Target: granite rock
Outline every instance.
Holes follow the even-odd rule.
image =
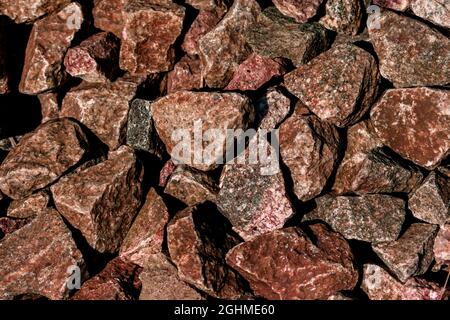
[[[68,0],[13,0],[15,1],[7,0],[0,0],[0,15],[5,15],[14,20],[16,24],[26,23],[30,24],[42,17],[55,12],[71,2]]]
[[[436,263],[433,270],[437,270],[444,266],[450,267],[450,224],[446,224],[441,226],[435,240],[433,248],[434,256]]]
[[[363,15],[363,9],[360,1],[348,0],[330,0],[326,2],[326,11],[325,16],[320,19],[320,23],[325,27],[336,32],[351,35],[357,35],[361,26]]]
[[[288,116],[290,112],[291,108],[291,99],[287,96],[283,92],[281,87],[271,88],[266,92],[257,100],[255,104],[256,112],[256,119],[255,121],[259,129],[264,130],[270,131],[278,127]]]
[[[163,167],[160,172],[159,182],[159,186],[163,188],[166,186],[169,179],[171,175],[177,166],[176,166],[172,160],[168,160],[163,166]]]
[[[13,218],[25,219],[26,218],[31,218],[45,211],[50,201],[49,195],[44,191],[32,195],[24,199],[12,201],[9,206],[7,212],[7,216]]]
[[[298,0],[273,0],[273,3],[275,6],[282,14],[295,19],[297,22],[302,23],[307,21],[314,17],[318,12],[320,7],[325,0],[306,0],[302,1]]]
[[[167,78],[167,93],[172,93],[176,91],[186,90],[190,90],[199,89],[203,87],[203,82],[201,72],[201,60],[197,57],[191,57],[186,54],[180,61],[176,63],[172,71],[169,72]]]
[[[94,7],[92,13],[93,13],[94,23],[95,27],[104,31],[110,32],[114,34],[119,38],[121,38],[124,25],[124,10],[125,0],[94,0]]]
[[[55,92],[47,92],[38,95],[38,98],[41,105],[41,110],[42,118],[41,123],[44,123],[50,120],[56,119],[59,118],[59,112],[60,110],[58,98],[58,94]]]
[[[411,0],[373,0],[373,4],[386,8],[398,11],[406,11],[410,6],[410,4]]]
[[[6,235],[10,234],[18,230],[30,222],[32,219],[28,218],[24,219],[19,219],[8,217],[0,217],[0,240]]]
[[[415,15],[422,18],[427,20],[435,24],[446,28],[450,28],[450,2],[445,0],[411,0],[411,8]]]
[[[0,54],[0,95],[2,95],[10,92],[11,88],[10,87],[10,71],[8,67],[10,60],[10,54],[7,49],[8,43],[8,39],[7,32],[8,24],[4,19],[0,21],[0,47],[1,45]],[[1,11],[1,2],[0,4],[0,13]]]

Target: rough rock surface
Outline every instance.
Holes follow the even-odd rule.
[[[307,21],[313,17],[318,13],[319,8],[324,1],[325,0],[306,0],[302,1],[296,0],[272,0],[275,6],[282,14],[295,19],[297,22],[302,23]]]
[[[375,243],[380,242],[396,240],[400,234],[403,223],[405,219],[405,203],[403,200],[386,195],[367,195],[359,197],[347,197],[343,196],[333,197],[326,195],[316,199],[317,208],[313,211],[305,215],[303,219],[307,221],[319,219],[327,223],[336,231],[340,233],[347,239],[353,239]]]
[[[450,28],[450,2],[445,0],[411,0],[411,8],[414,14],[435,24],[443,27]]]
[[[94,0],[94,4],[93,13],[94,23],[96,27],[104,31],[110,32],[114,34],[119,38],[121,38],[124,25],[124,8],[125,0]]]
[[[17,219],[9,217],[0,217],[0,240],[6,235],[12,233],[21,228],[27,224],[32,220],[30,219]]]
[[[84,261],[81,253],[77,248],[71,233],[56,210],[50,210],[41,214],[30,223],[14,233],[6,236],[0,243],[0,297],[4,299],[28,293],[38,294],[51,299],[58,299],[67,298],[69,291],[66,285],[70,275],[67,271],[69,267],[76,266],[81,267],[81,275],[84,276]]]
[[[203,87],[203,82],[201,72],[201,60],[197,57],[194,58],[186,55],[180,61],[176,63],[173,70],[168,73],[167,80],[167,93],[172,93],[176,91],[185,90],[190,90],[199,89]]]
[[[440,229],[435,239],[433,250],[436,263],[434,269],[440,269],[440,267],[444,265],[450,268],[450,223],[440,227]]]
[[[112,253],[117,252],[131,225],[137,213],[141,203],[143,170],[134,153],[129,147],[123,146],[117,150],[110,153],[106,161],[63,178],[51,188],[55,205],[60,213],[68,220],[70,224],[81,232],[91,246],[100,252]]]
[[[259,129],[264,130],[270,131],[278,127],[288,116],[290,112],[291,108],[291,102],[290,98],[285,95],[280,88],[271,88],[255,103],[256,113],[256,119],[255,121],[259,128]]]
[[[427,88],[411,88],[409,89],[395,89],[387,91],[371,110],[371,120],[375,130],[383,143],[404,157],[428,169],[432,169],[438,166],[440,162],[450,154],[450,91]]]
[[[25,59],[19,91],[25,94],[37,94],[57,87],[65,81],[67,75],[63,67],[63,63],[64,57],[81,25],[84,19],[81,6],[75,2],[68,5],[58,12],[45,17],[34,24],[28,42]],[[29,8],[29,5],[23,5]]]
[[[402,87],[435,86],[450,84],[450,39],[437,31],[432,29],[422,22],[410,18],[405,16],[401,16],[391,11],[383,11],[379,19],[380,28],[369,28],[370,40],[376,52],[380,62],[380,73],[387,79],[394,83],[395,87]],[[418,33],[422,36],[417,37]]]
[[[294,227],[273,231],[241,244],[232,249],[227,255],[227,262],[248,280],[252,288],[257,295],[267,299],[297,300],[324,299],[341,290],[350,290],[356,286],[358,275],[353,266],[353,257],[349,245],[339,234],[328,231],[322,224],[311,225],[311,230],[317,240],[315,243],[303,232],[299,229]]]
[[[22,138],[20,142],[8,155],[0,166],[0,188],[4,194],[8,195],[11,199],[18,199],[23,198],[29,195],[34,191],[45,187],[55,181],[71,169],[82,163],[89,151],[89,143],[88,139],[80,126],[71,120],[67,119],[61,119],[48,122],[40,126],[32,133],[28,134]]]
[[[24,199],[12,201],[8,208],[7,212],[7,216],[13,218],[21,218],[21,219],[33,217],[43,212],[47,207],[49,203],[50,199],[49,195],[44,191],[32,195]]]
[[[43,93],[38,95],[38,99],[39,99],[41,105],[41,109],[42,119],[41,123],[44,123],[50,120],[59,118],[59,109],[58,95],[54,92],[49,92],[47,93]]]
[[[411,0],[373,0],[374,4],[382,7],[392,9],[398,11],[406,11],[410,6],[410,4]]]
[[[168,210],[161,197],[157,194],[155,190],[151,189],[148,193],[144,205],[140,210],[125,238],[120,249],[120,256],[125,259],[144,267],[149,257],[153,254],[161,252],[165,236],[165,228],[169,220],[169,215]]]
[[[172,160],[168,160],[164,165],[160,172],[159,181],[159,186],[165,188],[170,177],[174,170],[175,170],[176,166],[173,162]]]
[[[0,95],[2,95],[10,92],[11,88],[10,87],[10,71],[8,70],[8,66],[10,58],[10,54],[6,48],[8,43],[7,31],[8,25],[4,19],[0,21],[0,44],[1,48],[0,53]],[[0,4],[0,13],[1,11],[1,2]]]
[[[44,16],[52,13],[58,10],[62,7],[70,3],[70,0],[13,0],[15,1],[7,0],[0,0],[0,15],[5,15],[14,20],[17,24],[26,23],[32,23],[36,20]]]
[[[424,274],[429,268],[433,260],[433,243],[438,230],[437,226],[427,224],[417,223],[411,225],[407,230],[397,241],[380,243],[372,245],[373,250],[382,260],[386,265],[396,276],[400,281],[405,282],[410,277]]]
[[[330,0],[326,2],[326,11],[325,16],[320,19],[321,24],[328,29],[341,33],[351,35],[356,35],[360,28],[362,20],[363,14],[363,9],[360,1],[348,0]]]

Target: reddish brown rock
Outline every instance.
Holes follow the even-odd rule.
[[[180,61],[176,63],[173,70],[168,73],[167,80],[167,93],[172,93],[176,91],[187,90],[199,89],[203,87],[203,83],[201,73],[201,63],[199,58],[197,57],[194,58],[186,55]]]
[[[369,28],[370,39],[379,59],[381,74],[387,79],[394,83],[395,87],[438,86],[450,83],[450,39],[419,21],[408,17],[399,15],[391,11],[383,11],[379,19],[380,28]],[[417,37],[418,33],[422,36]]]
[[[361,25],[363,14],[363,9],[360,1],[348,0],[331,0],[326,2],[326,11],[325,16],[320,19],[320,23],[326,28],[337,32],[346,34],[350,35],[354,35],[358,34]]]
[[[441,290],[437,284],[421,279],[415,278],[411,278],[404,283],[404,284],[394,278],[386,271],[377,265],[371,264],[366,264],[364,267],[364,277],[361,287],[369,297],[370,300],[441,300]]]
[[[318,219],[324,221],[332,227],[335,231],[340,233],[347,239],[352,239],[375,243],[396,240],[400,234],[405,218],[405,203],[403,200],[386,195],[369,195],[358,197],[347,197],[341,196],[337,197],[325,196],[316,199],[317,208],[304,216],[303,220],[306,221]]]
[[[56,210],[50,210],[40,214],[31,222],[14,233],[6,236],[0,243],[0,297],[3,299],[29,293],[41,295],[51,299],[62,299],[68,297],[69,291],[67,284],[70,275],[68,269],[75,266],[81,267],[82,281],[85,275],[84,261],[81,253],[77,248],[71,233]]]
[[[382,7],[392,9],[398,11],[406,11],[410,6],[410,4],[411,0],[373,0],[374,4]]]
[[[155,254],[149,257],[141,274],[140,275],[140,279],[142,283],[142,290],[139,299],[142,300],[203,300],[203,297],[194,289],[184,282],[179,279],[176,267],[170,262],[166,256],[160,253],[161,254]]]
[[[444,265],[450,268],[450,223],[445,225],[441,226],[439,231],[435,239],[433,248],[434,256],[436,263],[434,270],[438,270]]]
[[[124,79],[120,79],[112,83],[104,84],[93,84],[83,83],[67,93],[63,101],[60,115],[63,117],[70,117],[78,120],[91,130],[106,144],[112,149],[116,149],[125,141],[126,135],[126,128],[129,110],[129,105],[135,95],[137,88],[137,84]]]
[[[0,240],[6,235],[12,233],[21,228],[27,224],[32,220],[30,219],[18,219],[7,217],[0,217]]]
[[[315,244],[302,230],[293,227],[275,231],[260,236],[250,241],[245,242],[232,249],[227,255],[227,262],[248,280],[252,288],[257,295],[267,299],[296,300],[325,299],[329,296],[341,290],[350,290],[355,287],[358,277],[357,272],[353,266],[353,257],[349,245],[339,234],[328,231],[323,225],[317,224],[310,227],[317,240]]]
[[[173,45],[182,31],[185,8],[170,1],[160,1],[153,0],[149,1],[134,1],[126,2],[124,9],[124,26],[122,34],[122,39],[120,57],[120,68],[134,74],[145,74],[161,72],[170,70],[174,64],[175,53]]]
[[[313,112],[320,118],[335,124],[340,127],[345,127],[355,123],[365,115],[375,98],[379,77],[376,61],[369,53],[351,44],[343,44],[332,48],[303,66],[285,76],[285,84],[288,90],[294,94]]]
[[[410,160],[428,169],[432,169],[438,166],[440,162],[450,154],[450,91],[427,88],[413,88],[405,89],[388,90],[371,110],[371,120],[376,132],[381,139],[383,143],[405,158]]]
[[[93,17],[95,26],[100,29],[115,34],[118,38],[122,38],[122,32],[124,25],[124,8],[125,0],[94,0]]]
[[[74,294],[71,300],[137,300],[141,288],[141,284],[139,279],[139,275],[142,269],[136,265],[120,258],[116,258],[108,263],[106,267],[98,274],[84,283],[79,291]]]
[[[450,179],[446,177],[438,172],[431,172],[422,185],[409,196],[409,207],[415,217],[426,222],[433,224],[443,225],[447,222],[450,222]]]
[[[108,160],[63,178],[51,188],[55,205],[60,213],[68,220],[70,224],[81,232],[91,246],[100,252],[112,253],[117,252],[135,217],[141,204],[143,170],[134,153],[129,147],[123,146],[116,151],[109,153]]]
[[[83,15],[81,6],[75,2],[68,5],[58,12],[50,15],[34,23],[28,42],[25,59],[19,91],[25,94],[37,94],[57,87],[65,81],[67,75],[63,67],[63,63],[64,57],[83,21]]]
[[[33,132],[23,137],[18,145],[11,151],[3,162],[0,167],[0,188],[4,194],[8,195],[11,199],[20,199],[26,197],[36,190],[41,189],[52,183],[65,174],[68,170],[77,166],[83,162],[88,154],[89,150],[89,142],[87,137],[79,125],[68,119],[61,119],[48,122],[40,126]]]
[[[119,68],[119,63],[120,41],[113,34],[106,32],[102,32],[92,36],[85,40],[78,46],[69,49],[65,57],[64,63],[66,70],[71,76],[80,78],[88,82],[101,83],[113,80]]]
[[[347,135],[347,147],[344,158],[338,168],[333,189],[336,194],[356,193],[357,194],[410,192],[420,185],[424,177],[420,170],[416,167],[403,162],[387,152],[386,148],[383,148],[381,142],[374,133],[369,121],[363,121],[349,128]]]
[[[283,14],[289,17],[293,18],[298,22],[302,23],[307,21],[313,17],[318,13],[319,8],[324,1],[325,0],[274,0],[273,2],[277,9]]]
[[[202,75],[205,82],[210,88],[223,88],[228,84],[232,77],[234,72],[238,65],[246,59],[251,52],[244,35],[251,25],[255,23],[260,10],[258,3],[254,0],[235,0],[233,5],[216,27],[202,37],[199,42],[200,57],[202,62]]]
[[[151,189],[148,193],[144,205],[140,210],[125,238],[120,249],[120,256],[126,260],[130,261],[144,267],[149,257],[153,254],[161,252],[165,235],[165,228],[169,220],[169,215],[168,210],[161,197],[157,194],[155,190]]]
[[[174,170],[175,170],[176,166],[173,162],[172,160],[168,160],[164,165],[160,172],[159,186],[165,188],[170,177]]]
[[[213,296],[224,299],[240,299],[245,293],[242,288],[242,281],[239,275],[225,265],[225,254],[233,247],[238,244],[239,241],[227,232],[224,220],[220,215],[214,212],[212,208],[206,207],[192,207],[179,212],[174,219],[168,226],[168,246],[171,258],[177,267],[180,279]]]
[[[12,201],[8,208],[7,213],[8,217],[15,218],[21,218],[21,219],[33,217],[45,211],[49,203],[50,199],[49,195],[45,192],[39,192],[28,197],[24,199]]]
[[[438,230],[437,226],[427,224],[417,223],[410,226],[406,232],[396,241],[390,242],[384,242],[372,245],[373,250],[400,281],[404,282],[411,277],[421,275],[427,272],[433,260],[433,244]]]
[[[445,0],[411,0],[411,8],[415,15],[427,20],[435,24],[443,27],[450,28],[450,2]]]
[[[0,24],[0,44],[1,48],[0,53],[0,94],[5,94],[10,92],[10,85],[9,87],[10,77],[8,68],[9,58],[10,56],[7,49],[7,31],[8,25],[6,21],[1,19]],[[0,13],[1,11],[1,2],[0,4]]]
[[[44,123],[50,120],[59,118],[59,106],[58,97],[57,93],[53,92],[49,92],[47,93],[39,94],[38,97],[39,100],[41,105],[42,123]]]
[[[257,111],[256,116],[256,122],[259,126],[259,129],[270,131],[278,127],[288,116],[290,112],[291,108],[291,102],[290,98],[285,95],[280,88],[271,88],[256,102],[255,106]]]
[[[297,112],[285,121],[280,128],[280,151],[282,159],[289,169],[294,183],[294,191],[298,198],[303,201],[310,200],[319,195],[322,191],[334,169],[338,158],[339,136],[337,129],[332,125],[328,123],[323,123],[314,115],[308,116],[304,116]],[[299,110],[302,106],[296,106],[297,110]]]
[[[273,78],[281,76],[284,74],[286,69],[285,64],[282,59],[272,59],[260,56],[256,54],[252,53],[248,58],[237,67],[230,82],[224,90],[239,90],[243,91],[252,90],[257,90],[262,86]]]
[[[44,16],[52,13],[60,9],[64,6],[71,2],[68,0],[13,0],[15,1],[7,0],[0,0],[0,15],[5,15],[14,20],[17,24],[26,23],[32,23],[36,20]]]

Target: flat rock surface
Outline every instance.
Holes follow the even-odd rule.
[[[289,17],[294,18],[297,22],[302,23],[307,21],[313,17],[318,13],[319,8],[324,1],[325,0],[307,0],[303,1],[293,0],[274,0],[273,2],[276,8],[283,14]]]
[[[450,2],[445,0],[411,0],[411,8],[414,14],[435,24],[443,27],[450,28]]]
[[[39,214],[45,210],[50,202],[50,198],[47,192],[43,191],[32,195],[24,199],[12,201],[8,208],[7,215],[12,218],[21,218],[21,219],[33,217]]]
[[[176,91],[201,89],[203,86],[201,63],[200,59],[197,57],[193,57],[186,55],[181,60],[176,63],[172,71],[169,72],[167,78],[167,93],[172,93]]]
[[[9,0],[0,0],[0,15],[6,15],[17,23],[31,23],[40,18],[44,16],[52,13],[64,6],[70,3],[70,0],[17,0],[13,1]]]
[[[125,0],[95,0],[94,2],[93,15],[95,27],[96,27],[104,31],[110,32],[114,34],[119,38],[121,38],[124,25],[124,10]]]

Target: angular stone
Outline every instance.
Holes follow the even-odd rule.
[[[409,207],[416,218],[432,224],[444,225],[446,222],[450,222],[450,179],[446,177],[438,172],[431,172],[422,185],[409,196]]]
[[[358,275],[353,265],[353,256],[347,242],[339,234],[329,231],[322,224],[311,225],[311,230],[317,240],[313,242],[303,231],[294,227],[274,231],[260,236],[252,240],[243,243],[230,250],[226,257],[227,263],[243,275],[249,282],[256,295],[267,299],[298,300],[325,299],[341,290],[352,290],[357,283]]]
[[[149,257],[140,276],[140,279],[142,283],[142,289],[139,300],[203,300],[203,297],[194,289],[184,282],[179,279],[176,267],[170,262],[166,256],[160,253],[161,254],[155,254]]]
[[[0,54],[0,94],[5,94],[10,92],[10,86],[9,84],[10,80],[9,69],[8,71],[9,58],[10,56],[7,49],[7,31],[8,25],[4,20],[0,20],[0,47],[1,45]],[[2,9],[0,1],[0,13]]]
[[[411,225],[407,230],[397,241],[389,242],[384,242],[372,245],[373,250],[396,276],[403,284],[409,277],[421,275],[427,272],[433,260],[433,244],[438,230],[437,226],[427,224],[417,223]]]
[[[126,135],[126,128],[129,110],[129,105],[136,93],[137,87],[135,83],[124,79],[120,79],[112,83],[104,84],[95,84],[83,83],[67,93],[63,101],[60,115],[63,117],[70,117],[78,120],[91,130],[106,144],[112,149],[116,149],[125,141]]]
[[[136,265],[120,258],[116,258],[108,263],[106,267],[97,275],[83,283],[80,290],[75,293],[71,299],[72,300],[137,300],[141,288],[141,284],[139,279],[139,275],[142,269]]]
[[[0,243],[0,297],[4,299],[28,293],[38,294],[54,300],[68,298],[69,290],[66,284],[70,275],[68,271],[69,267],[77,266],[81,268],[82,282],[85,276],[85,264],[81,253],[77,248],[70,231],[64,223],[60,215],[54,210],[49,210],[40,214],[31,222],[14,233],[6,236]]]
[[[39,99],[41,105],[41,109],[42,119],[41,123],[44,123],[50,120],[59,118],[59,106],[58,97],[57,93],[53,92],[49,92],[47,93],[43,93],[38,95],[38,99]]]
[[[66,70],[71,76],[80,78],[88,82],[101,83],[112,81],[116,75],[119,67],[120,40],[111,33],[105,32],[101,32],[90,37],[77,46],[69,49],[65,57],[64,63]]]
[[[380,28],[369,28],[370,39],[379,59],[380,65],[380,72],[384,77],[394,83],[395,87],[439,86],[450,83],[450,39],[419,21],[408,17],[399,15],[391,11],[383,11],[379,19]],[[422,36],[417,37],[418,33]]]
[[[0,240],[5,236],[18,230],[27,224],[32,220],[30,219],[18,219],[7,217],[0,217]]]
[[[169,71],[173,66],[175,55],[174,44],[182,30],[185,12],[185,8],[170,1],[165,1],[152,0],[148,1],[134,1],[126,2],[124,9],[124,26],[122,34],[122,39],[120,57],[120,68],[134,74],[145,74]]]
[[[11,199],[20,199],[26,197],[36,190],[44,188],[58,179],[71,169],[79,165],[85,160],[89,153],[89,142],[87,137],[80,126],[70,119],[60,119],[47,122],[40,126],[32,133],[28,134],[22,138],[20,142],[14,149],[10,151],[6,158],[0,166],[0,188],[4,194],[8,195]]]
[[[151,189],[148,193],[144,204],[136,217],[121,246],[119,256],[127,260],[144,267],[149,257],[153,254],[161,252],[165,236],[165,228],[169,220],[169,215],[168,210],[161,197],[157,194],[155,190]]]
[[[325,186],[335,167],[338,158],[339,136],[337,129],[332,125],[328,123],[322,122],[314,115],[308,116],[304,116],[298,113],[300,106],[297,106],[296,113],[285,121],[280,128],[280,147],[281,157],[285,165],[289,168],[294,184],[294,191],[298,198],[303,201],[310,200],[319,195]]]
[[[411,0],[411,8],[414,14],[435,24],[443,27],[450,28],[450,2],[445,0]]]
[[[373,264],[366,264],[364,267],[364,275],[361,287],[368,296],[370,300],[441,300],[441,288],[435,283],[424,280],[425,279],[411,278],[404,283],[404,284],[397,280],[381,267]]]
[[[434,270],[438,270],[444,265],[450,268],[450,224],[445,224],[447,225],[440,226],[440,229],[435,239],[433,248],[434,256],[436,263]]]
[[[28,197],[24,199],[12,201],[8,208],[7,213],[8,217],[15,218],[21,218],[21,219],[33,217],[45,211],[50,201],[49,195],[45,192],[39,192]]]
[[[258,22],[251,27],[246,33],[246,40],[256,54],[271,58],[285,58],[290,59],[295,66],[298,66],[306,63],[328,48],[327,30],[317,23],[311,23],[299,24],[283,16],[275,8],[267,8],[258,18]]]
[[[271,88],[256,102],[255,106],[257,111],[256,114],[256,122],[259,126],[258,125],[259,129],[270,131],[278,127],[288,116],[290,112],[291,108],[291,102],[290,98],[285,95],[281,90],[281,88]]]
[[[326,28],[337,32],[346,34],[350,35],[354,35],[358,34],[362,21],[363,13],[363,9],[360,1],[348,0],[329,0],[326,4],[326,11],[325,16],[320,19],[320,23]]]
[[[36,20],[44,16],[52,13],[60,9],[64,6],[71,2],[68,0],[13,0],[15,1],[7,0],[0,0],[0,15],[5,15],[14,20],[17,24],[26,23],[32,23]]]
[[[123,37],[122,36],[122,32],[124,25],[124,10],[125,0],[94,0],[93,16],[94,20],[95,27],[96,27],[104,31],[110,32],[114,34],[119,38]]]
[[[295,19],[297,22],[301,23],[305,22],[309,20],[317,14],[319,8],[324,1],[325,0],[306,0],[302,1],[296,0],[273,0],[273,3],[275,6],[282,14]]]
[[[227,0],[185,0],[186,4],[188,4],[193,7],[199,10],[219,10],[219,9],[223,11],[227,8],[229,1]]]
[[[237,67],[230,82],[224,90],[239,90],[243,91],[252,90],[257,90],[266,83],[273,79],[273,78],[282,76],[286,71],[286,66],[282,59],[273,59],[265,57],[252,53],[248,58]]]
[[[157,131],[173,161],[189,165],[203,171],[214,169],[217,165],[218,160],[222,160],[225,153],[226,139],[226,129],[239,129],[246,130],[253,121],[254,117],[254,112],[247,97],[237,93],[195,92],[179,91],[164,97],[151,104],[151,108]],[[214,138],[215,150],[211,153],[208,147],[209,143],[200,138],[211,129],[221,132],[209,132]]]
[[[347,147],[344,158],[338,168],[333,189],[336,194],[356,193],[357,194],[410,192],[420,185],[424,177],[420,170],[416,167],[400,161],[387,152],[382,146],[381,142],[374,133],[370,121],[363,121],[349,128],[347,135]]]
[[[369,53],[351,44],[343,44],[332,48],[303,66],[285,76],[285,87],[295,95],[313,112],[321,119],[335,124],[340,127],[346,127],[359,121],[367,112],[376,97],[379,75],[376,61]]]
[[[131,148],[124,146],[109,154],[108,160],[63,178],[51,188],[55,205],[60,213],[68,220],[70,224],[81,232],[91,246],[99,252],[113,253],[117,252],[135,217],[141,204],[143,170]]]
[[[317,208],[304,216],[303,221],[309,221],[318,219],[324,221],[332,227],[335,231],[340,233],[347,239],[352,239],[374,243],[388,241],[395,241],[400,234],[405,218],[405,203],[403,200],[386,195],[367,195],[359,197],[344,197],[346,196],[333,197],[326,195],[316,199]]]
[[[206,84],[211,88],[222,88],[226,86],[232,78],[234,70],[248,57],[251,52],[244,35],[255,22],[260,10],[259,4],[254,0],[235,0],[233,5],[216,27],[202,37],[199,42],[199,53],[202,63],[202,76]]]
[[[242,281],[239,275],[225,264],[225,255],[232,247],[236,246],[239,242],[236,238],[227,232],[223,218],[218,214],[212,211],[212,208],[206,208],[190,207],[178,213],[168,227],[168,245],[170,256],[172,260],[178,268],[178,274],[180,279],[215,297],[223,299],[240,299],[245,293],[242,288]]]
[[[172,160],[168,160],[164,165],[160,172],[159,185],[161,187],[165,188],[170,177],[174,170],[175,170],[176,166],[173,162]]]
[[[68,5],[58,12],[45,17],[34,24],[28,42],[23,70],[19,90],[21,93],[33,95],[55,88],[62,84],[65,80],[67,75],[63,67],[63,63],[64,57],[81,25],[84,20],[81,5],[75,2]]]
[[[431,170],[438,166],[440,162],[450,154],[450,91],[427,88],[412,88],[405,89],[388,90],[371,110],[371,120],[374,128],[383,143],[405,158],[410,160],[421,166]]]
[[[373,0],[374,4],[382,7],[392,9],[398,11],[406,11],[410,6],[410,4],[411,0]]]
[[[172,93],[176,91],[186,90],[190,90],[199,89],[203,87],[203,82],[201,74],[201,60],[197,57],[194,58],[186,55],[180,61],[176,63],[173,70],[168,73],[167,80],[167,93]]]

